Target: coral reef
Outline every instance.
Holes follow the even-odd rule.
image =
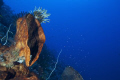
[[[15,25],[12,24],[16,22],[14,17],[12,16],[14,16],[13,11],[14,10],[10,10],[12,9],[4,3],[3,0],[0,0],[0,36],[1,42],[0,43],[2,44],[6,43],[7,46],[10,46],[12,44],[13,40],[13,38],[16,32],[15,33],[16,29]],[[6,42],[7,39],[7,44]],[[12,33],[14,34],[11,34]],[[9,36],[6,36],[7,35]]]
[[[34,18],[35,17],[30,14],[28,14],[22,18],[19,18],[17,21],[16,33],[15,38],[15,44],[13,44],[13,45],[9,47],[5,46],[1,46],[0,48],[1,52],[0,50],[1,56],[0,55],[1,62],[0,60],[0,65],[8,67],[8,66],[12,65],[13,62],[18,61],[19,63],[19,59],[25,59],[20,57],[25,57],[26,66],[30,66],[39,58],[39,54],[41,53],[42,48],[45,41],[45,36],[42,28],[38,20]],[[32,55],[31,61],[30,59],[30,55]]]
[[[57,60],[55,56],[53,55],[57,53],[57,52],[49,50],[45,44],[45,35],[40,23],[45,23],[50,21],[51,20],[47,18],[51,15],[46,12],[48,11],[39,7],[37,10],[36,6],[34,10],[30,15],[28,12],[22,12],[17,14],[13,14],[13,12],[10,8],[10,7],[6,5],[3,1],[4,0],[0,0],[0,41],[1,39],[0,48],[0,80],[42,80],[48,80],[46,79],[53,80],[65,80],[66,78],[66,77],[62,75],[62,78],[60,78],[63,70],[66,65],[59,61],[58,63],[58,57]],[[75,70],[70,68],[70,70],[69,70],[66,68],[64,72],[69,71],[70,75],[66,75],[68,80],[71,76],[71,74],[73,75],[74,71],[76,74],[76,71]],[[77,77],[77,79],[81,78],[77,76],[79,76],[77,72],[76,76],[73,76],[72,77]],[[52,71],[52,75],[51,73]]]
[[[22,79],[27,80],[26,76],[31,75],[33,74],[22,75],[24,74],[20,75],[19,74],[21,73],[25,73],[25,72],[29,73],[28,71],[24,71],[19,73],[19,70],[17,73],[16,66],[16,65],[22,63],[25,59],[26,66],[28,67],[34,64],[39,57],[39,55],[41,52],[43,45],[45,41],[45,36],[42,28],[38,20],[34,18],[35,17],[30,14],[27,14],[23,17],[18,19],[16,25],[17,23],[16,28],[15,40],[15,44],[12,44],[10,47],[5,45],[0,44],[0,65],[2,69],[3,67],[3,70],[0,70],[0,72],[3,74],[0,74],[0,78],[8,79],[7,75],[9,76],[13,75],[12,76],[12,79],[14,75],[14,79],[11,80],[13,80],[20,79],[18,80]],[[33,76],[35,77],[27,78],[33,80],[37,80],[37,77]],[[23,76],[22,77],[18,77],[17,75],[18,73],[19,76]],[[21,68],[19,65],[19,69]],[[11,74],[7,74],[10,72]],[[32,57],[32,58],[30,57],[31,55]],[[24,70],[23,68],[22,70]],[[15,77],[16,75],[17,77]],[[3,75],[5,76],[2,76]],[[9,78],[10,79],[11,77]]]

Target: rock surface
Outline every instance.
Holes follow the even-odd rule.
[[[69,66],[70,67],[66,67],[61,76],[61,79],[59,80],[84,80],[82,77],[76,70]]]

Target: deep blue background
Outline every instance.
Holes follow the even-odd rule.
[[[42,24],[46,37],[46,43],[50,49],[55,49],[58,53],[54,54],[57,56],[59,52],[61,49],[63,50],[60,56],[59,60],[61,60],[67,64],[73,67],[79,72],[80,72],[84,79],[87,80],[120,80],[120,0],[4,0],[6,4],[10,6],[15,12],[16,13],[18,13],[22,11],[27,11],[34,10],[34,7],[42,7],[48,10],[48,13],[51,13],[51,16],[49,17],[50,21],[50,23]]]

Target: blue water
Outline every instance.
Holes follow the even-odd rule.
[[[120,1],[118,0],[4,0],[5,3],[11,7],[14,12],[14,13],[18,13],[22,11],[27,11],[34,10],[34,7],[41,7],[46,9],[51,15],[49,18],[50,19],[50,23],[42,24],[46,37],[46,43],[48,47],[52,50],[53,49],[57,51],[58,53],[54,54],[57,56],[60,50],[62,49],[59,60],[61,60],[66,64],[71,66],[75,69],[83,76],[84,80],[120,80]]]

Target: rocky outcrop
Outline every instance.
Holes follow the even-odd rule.
[[[69,67],[66,67],[61,76],[61,79],[59,80],[83,80],[82,76],[74,69],[72,67],[68,66]]]

